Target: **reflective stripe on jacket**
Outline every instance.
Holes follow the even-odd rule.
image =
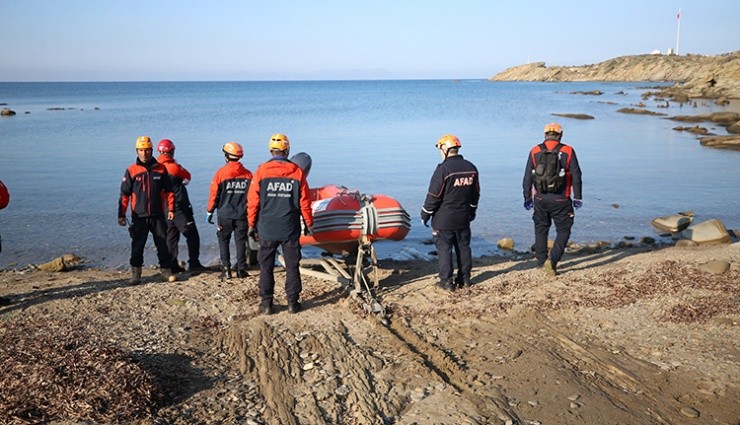
[[[432,228],[438,230],[461,230],[468,227],[477,207],[480,195],[479,175],[476,167],[470,162],[464,159],[462,155],[454,155],[447,158],[437,166],[431,178],[428,191],[422,211],[423,216],[427,214],[432,215]]]
[[[210,186],[210,191],[207,211],[211,213],[218,208],[218,217],[224,219],[237,219],[246,220],[247,198],[248,191],[253,178],[252,172],[247,169],[238,161],[230,161],[216,172]]]
[[[302,169],[288,159],[280,157],[275,157],[260,165],[256,171],[254,179],[249,191],[248,214],[249,227],[257,227],[257,232],[261,239],[275,241],[284,241],[301,236],[301,215],[309,228],[313,226],[313,219],[310,201],[310,194],[307,182]]]
[[[137,158],[136,162],[127,168],[122,179],[118,211],[118,217],[125,217],[128,206],[130,205],[132,213],[140,217],[148,217],[164,215],[165,209],[174,210],[175,200],[171,182],[165,167],[152,158],[148,163],[144,164]]]
[[[560,159],[561,165],[566,171],[566,181],[563,189],[558,193],[537,194],[533,187],[533,179],[532,172],[535,168],[538,160],[541,155],[542,150],[539,144],[533,147],[529,153],[524,175],[523,180],[523,194],[525,200],[531,200],[533,195],[553,197],[570,197],[572,192],[575,199],[582,199],[582,190],[581,171],[575,151],[572,147],[556,140],[544,140],[545,146],[550,150],[554,149],[557,144],[561,144],[560,152],[563,154]]]

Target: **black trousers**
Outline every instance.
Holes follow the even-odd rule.
[[[144,251],[149,232],[152,234],[157,253],[160,268],[171,268],[171,256],[167,247],[166,239],[167,229],[167,224],[164,216],[158,216],[143,218],[137,216],[133,216],[130,231],[132,239],[130,265],[134,267],[142,267],[144,262]]]
[[[218,225],[217,236],[219,244],[221,263],[223,267],[231,268],[230,240],[233,232],[236,248],[236,266],[237,270],[247,270],[247,219],[226,219],[218,217]]]
[[[298,237],[284,241],[276,241],[260,240],[260,247],[258,253],[258,259],[260,266],[259,289],[259,295],[263,303],[272,303],[275,283],[274,274],[275,261],[278,247],[281,247],[286,269],[286,278],[285,285],[286,297],[289,303],[297,302],[302,290],[302,285],[299,268],[300,261],[302,258],[301,248]]]
[[[552,223],[555,223],[556,235],[554,245],[549,255],[552,265],[556,266],[563,254],[571,233],[571,229],[574,222],[574,209],[570,198],[557,198],[535,197],[533,218],[535,233],[535,256],[539,264],[543,264],[548,257],[547,246],[549,231]]]
[[[470,281],[472,266],[472,254],[470,246],[471,234],[471,230],[469,226],[467,228],[459,230],[433,230],[433,239],[437,250],[439,270],[439,280],[446,281],[452,283],[453,272],[452,253],[454,248],[458,267],[458,272],[454,282],[460,284]]]
[[[173,266],[179,265],[178,257],[179,251],[178,246],[181,234],[186,238],[189,260],[188,262],[190,266],[196,266],[200,265],[199,259],[200,239],[191,208],[189,211],[176,211],[175,219],[168,222],[167,237],[167,244],[171,257],[171,262]]]

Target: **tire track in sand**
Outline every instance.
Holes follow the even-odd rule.
[[[426,340],[405,324],[401,324],[399,320],[393,320],[387,330],[401,343],[403,347],[421,358],[423,363],[431,373],[436,375],[459,392],[474,405],[478,412],[484,417],[485,423],[491,423],[493,418],[496,418],[504,423],[516,424],[521,422],[516,413],[507,403],[506,397],[500,393],[487,397],[476,394],[466,382],[467,373],[450,354]]]
[[[252,319],[232,326],[221,336],[221,343],[238,358],[240,370],[253,378],[266,402],[264,417],[268,423],[295,424],[302,423],[384,423],[388,417],[396,415],[404,409],[404,399],[393,385],[392,380],[384,379],[382,371],[386,364],[384,360],[373,355],[372,350],[355,342],[344,323],[333,323],[319,330],[304,325],[303,329],[279,330],[281,324],[262,319]]]

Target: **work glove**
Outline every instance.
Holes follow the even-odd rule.
[[[255,240],[259,240],[259,238],[257,234],[256,228],[252,227],[249,227],[247,234],[248,236],[249,237]]]
[[[206,219],[209,224],[213,224],[213,213],[211,212],[207,212],[206,217]]]
[[[470,216],[470,220],[471,222],[475,220],[476,216],[477,208],[471,208]]]
[[[573,205],[576,210],[579,209],[583,206],[583,201],[579,199],[574,199],[573,201]]]
[[[428,222],[431,217],[431,214],[427,213],[426,211],[422,210],[421,213],[421,222],[425,227],[429,227]]]
[[[530,211],[533,207],[533,202],[530,198],[529,200],[525,200],[523,205],[525,209],[525,210]]]
[[[313,233],[312,227],[304,226],[303,233],[306,236],[311,236]]]

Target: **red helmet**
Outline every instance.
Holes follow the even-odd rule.
[[[3,209],[8,206],[10,199],[9,191],[2,181],[0,181],[0,209]]]
[[[167,139],[162,139],[158,144],[157,148],[158,152],[163,153],[170,153],[174,151],[175,149],[175,145],[171,140]]]

